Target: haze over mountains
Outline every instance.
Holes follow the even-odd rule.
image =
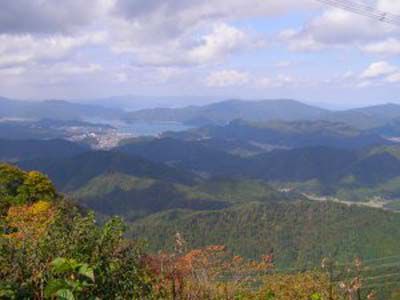
[[[179,122],[197,126],[201,125],[222,124],[238,119],[254,122],[283,121],[307,121],[324,120],[334,122],[342,122],[361,129],[383,126],[400,118],[400,105],[392,103],[340,111],[333,111],[302,103],[298,101],[285,99],[252,101],[246,100],[228,100],[201,106],[190,106],[179,108],[164,108],[144,109],[136,111],[129,111],[128,107],[122,103],[106,107],[96,104],[82,104],[56,100],[51,100],[40,102],[31,102],[0,98],[0,118],[42,119],[79,120],[101,119],[108,120],[122,120],[130,122],[140,121],[149,122]],[[106,103],[107,99],[97,101],[93,99],[93,103]]]
[[[116,119],[123,110],[106,108],[97,105],[83,104],[79,104],[66,101],[58,100],[34,101],[28,101],[14,100],[0,97],[0,118],[19,119],[30,119],[37,120],[44,119],[67,120],[77,120],[101,118],[106,119]]]

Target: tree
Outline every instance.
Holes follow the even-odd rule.
[[[57,195],[56,191],[54,186],[48,177],[39,172],[35,171],[30,172],[26,173],[23,183],[19,186],[17,190],[18,194],[17,197],[22,201],[26,203],[32,203],[36,201],[41,200],[51,201],[55,199]]]

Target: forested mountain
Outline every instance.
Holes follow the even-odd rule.
[[[307,105],[297,101],[281,99],[282,100],[249,101],[233,100],[229,100],[203,106],[192,106],[184,108],[171,109],[167,108],[162,108],[143,110],[131,113],[126,116],[126,120],[131,121],[172,121],[195,125],[210,124],[224,124],[236,119],[242,119],[250,121],[258,121],[281,120],[286,121],[301,120],[318,119],[328,112],[323,109]]]
[[[172,250],[174,246],[170,240],[178,231],[184,237],[190,249],[224,244],[233,252],[250,259],[269,253],[277,267],[305,270],[318,266],[322,258],[328,256],[337,261],[349,261],[356,256],[371,259],[396,255],[400,233],[400,216],[391,210],[398,210],[400,206],[400,146],[396,143],[398,120],[396,106],[382,106],[336,113],[312,108],[292,101],[284,101],[283,106],[292,106],[293,110],[274,109],[275,102],[257,102],[247,106],[242,101],[230,101],[209,106],[178,110],[180,121],[207,125],[180,132],[166,132],[158,136],[128,138],[109,151],[94,151],[85,146],[59,139],[69,137],[69,129],[81,128],[77,134],[90,137],[97,130],[112,136],[114,128],[106,125],[86,123],[80,120],[66,120],[4,121],[0,123],[0,135],[9,138],[0,140],[0,160],[15,162],[25,170],[37,170],[46,173],[61,192],[83,211],[94,210],[102,223],[115,215],[123,217],[129,229],[127,234],[130,238],[147,240],[151,251]],[[4,183],[18,175],[25,178],[17,184],[29,186],[18,190],[8,185],[6,189],[18,194],[13,201],[20,201],[19,193],[29,194],[36,180],[52,187],[46,178],[36,172],[24,172],[5,166],[12,176],[0,178],[0,194],[4,192]],[[175,110],[160,112],[172,120],[176,117]],[[363,124],[365,116],[371,117],[373,126]],[[156,120],[160,111],[155,110],[153,115]],[[382,207],[372,209],[364,206]]]
[[[388,103],[386,104],[378,105],[359,108],[342,111],[335,112],[331,114],[325,118],[327,120],[338,121],[363,129],[367,129],[384,126],[387,123],[400,117],[400,104]]]
[[[137,177],[119,173],[99,175],[71,194],[82,204],[107,216],[116,214],[123,216],[129,221],[148,216],[154,213],[171,209],[188,209],[193,211],[220,210],[241,203],[247,203],[252,201],[265,202],[290,201],[305,198],[295,193],[281,193],[262,181],[250,180],[238,180],[218,178],[202,181],[195,185],[187,185],[158,180],[147,177]]]
[[[358,149],[340,149],[332,147],[321,146],[286,149],[278,149],[245,157],[224,153],[220,148],[219,143],[216,150],[212,144],[201,141],[184,141],[168,138],[142,141],[121,146],[118,150],[132,155],[142,156],[151,161],[165,163],[209,177],[219,176],[258,179],[274,182],[278,186],[321,195],[339,196],[344,200],[366,200],[375,196],[386,197],[390,199],[397,199],[400,195],[400,189],[397,184],[400,179],[400,151],[398,146],[374,146]]]
[[[368,129],[384,126],[400,117],[400,105],[391,103],[342,111],[333,111],[302,103],[298,101],[285,99],[252,101],[238,100],[228,100],[201,106],[189,106],[181,108],[160,108],[148,109],[126,112],[121,109],[89,104],[80,104],[61,100],[29,101],[14,100],[0,97],[0,118],[11,119],[16,118],[37,120],[48,118],[59,120],[91,120],[95,119],[118,120],[124,120],[130,122],[142,121],[149,122],[155,121],[178,122],[196,126],[219,124],[223,125],[237,119],[242,119],[249,122],[292,121],[314,121],[319,120],[344,123],[360,129]]]
[[[373,145],[392,144],[376,132],[362,131],[344,123],[336,123],[325,121],[305,121],[285,122],[279,121],[263,123],[253,123],[241,120],[235,120],[224,126],[207,126],[182,132],[175,132],[165,133],[164,136],[187,140],[201,141],[206,144],[210,141],[218,140],[225,141],[229,145],[233,141],[250,145],[262,149],[307,147],[308,146],[326,146],[349,149],[356,148],[360,148]]]
[[[177,231],[181,232],[188,240],[190,246],[199,247],[209,244],[215,244],[224,243],[236,253],[250,257],[257,257],[266,252],[276,253],[276,263],[282,267],[306,267],[318,263],[323,256],[331,256],[341,261],[351,260],[356,254],[367,259],[382,255],[397,255],[400,235],[400,218],[398,214],[375,209],[352,206],[330,202],[297,201],[292,202],[259,203],[255,202],[239,205],[218,211],[196,212],[184,210],[175,210],[163,212],[140,220],[131,226],[131,233],[134,238],[144,237],[149,241],[155,251],[169,244],[170,236]],[[391,232],[390,236],[385,233]]]
[[[183,108],[165,108],[147,109],[129,113],[124,118],[129,121],[170,121],[179,122],[196,125],[225,124],[236,119],[241,119],[252,122],[285,121],[309,121],[322,120],[334,122],[342,122],[357,128],[366,129],[383,126],[392,120],[400,117],[400,105],[391,103],[387,104],[347,110],[343,111],[332,111],[312,106],[293,100],[283,100],[246,101],[240,100],[230,100],[202,106],[191,106]]]
[[[196,171],[200,171],[216,173],[223,169],[227,172],[240,167],[242,162],[241,158],[232,155],[220,150],[205,146],[197,142],[185,141],[168,138],[163,138],[159,139],[156,139],[140,141],[123,145],[114,149],[116,151],[146,158],[153,161],[173,164],[180,167]]]
[[[57,192],[51,181],[40,172],[25,172],[10,165],[0,164],[0,230],[0,296],[5,299],[34,299],[38,293],[45,293],[43,299],[50,298],[89,299],[95,297],[106,299],[173,299],[178,294],[184,299],[203,299],[206,294],[211,299],[227,299],[226,294],[237,296],[243,299],[268,299],[272,295],[278,295],[276,299],[312,299],[324,295],[336,296],[342,294],[336,280],[370,282],[371,278],[385,278],[400,269],[392,259],[397,257],[400,237],[400,216],[395,213],[328,202],[314,202],[288,197],[265,186],[267,201],[254,199],[245,201],[229,200],[230,206],[210,208],[206,210],[182,209],[166,206],[165,210],[129,223],[127,233],[125,225],[119,218],[111,218],[102,225],[97,222],[94,215],[69,202]],[[232,180],[221,180],[200,188],[216,194],[236,196],[242,187]],[[399,283],[387,285],[383,284],[379,289],[379,300],[388,299]],[[113,182],[125,189],[136,184],[136,179],[117,176]],[[112,187],[109,180],[104,181],[105,187],[100,179],[98,189],[105,191]],[[144,250],[140,239],[148,239],[152,251]],[[369,290],[359,288],[360,294],[370,295]],[[365,258],[366,265],[360,260],[358,256]],[[333,269],[327,271],[326,263]],[[42,275],[37,277],[39,267]],[[334,271],[335,277],[328,277]],[[148,183],[141,182],[142,188]],[[94,192],[89,189],[86,194]]]
[[[80,155],[65,159],[43,159],[19,162],[19,165],[26,169],[32,170],[32,169],[41,171],[49,175],[60,190],[69,191],[79,188],[91,180],[91,179],[100,175],[111,173],[121,173],[133,176],[147,177],[164,180],[168,182],[175,182],[191,184],[195,181],[196,177],[192,173],[167,166],[163,164],[151,162],[141,158],[120,153],[101,151],[94,151],[84,153]]]
[[[44,159],[51,159],[56,158],[71,157],[89,150],[88,147],[71,142],[57,139],[55,140],[10,140],[0,139],[0,161],[11,161],[30,160],[43,158]]]

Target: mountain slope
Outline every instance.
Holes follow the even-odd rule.
[[[395,195],[399,195],[400,189],[395,187],[396,178],[400,177],[400,166],[399,151],[395,145],[387,146],[369,147],[361,149],[340,149],[331,147],[321,146],[287,149],[278,149],[268,152],[248,157],[240,157],[214,149],[208,144],[204,146],[203,141],[185,141],[167,138],[161,138],[148,141],[140,141],[122,146],[117,150],[131,155],[140,156],[155,162],[166,163],[210,177],[221,176],[240,179],[258,179],[268,181],[282,187],[320,195],[338,196],[338,192],[343,200],[349,200],[366,201],[372,197],[379,196],[391,198]],[[356,197],[352,191],[358,190],[360,197]],[[368,193],[363,192],[359,189],[368,189]],[[391,188],[385,191],[388,183]]]
[[[0,161],[11,161],[30,160],[42,158],[48,159],[68,157],[74,156],[82,153],[88,151],[88,148],[82,145],[63,140],[10,140],[0,139]]]
[[[152,179],[147,177],[136,177],[120,173],[108,173],[93,178],[83,186],[71,193],[74,199],[94,210],[108,216],[116,214],[124,216],[129,222],[138,218],[147,216],[154,213],[171,209],[210,210],[217,210],[241,203],[247,203],[253,201],[263,202],[292,201],[294,195],[279,192],[264,182],[260,181],[225,179],[221,178],[208,181],[203,181],[198,184],[190,186]]]
[[[238,100],[231,100],[219,102],[203,106],[190,106],[182,108],[165,108],[147,109],[129,113],[124,117],[128,121],[170,121],[179,122],[196,125],[225,124],[236,119],[241,119],[254,122],[283,121],[305,121],[322,120],[334,122],[342,122],[357,128],[366,129],[383,126],[392,120],[400,117],[400,105],[391,103],[347,110],[343,111],[332,111],[312,106],[293,100],[288,100],[283,99],[279,100],[246,101]]]
[[[75,190],[84,185],[92,179],[102,174],[115,173],[121,173],[133,176],[161,179],[168,182],[176,182],[188,184],[192,184],[195,180],[195,176],[188,172],[164,165],[165,164],[151,162],[144,159],[120,153],[114,152],[97,151],[95,152],[88,152],[68,159],[42,160],[25,161],[18,164],[25,169],[35,169],[47,174],[62,191],[70,191]]]
[[[196,142],[189,142],[167,138],[162,138],[153,140],[126,144],[115,149],[116,151],[142,157],[152,161],[173,164],[182,168],[198,171],[214,173],[214,175],[219,173],[224,174],[241,166],[242,160],[239,158],[221,151],[206,147]]]
[[[224,124],[236,119],[242,119],[250,121],[257,121],[280,120],[288,121],[308,119],[317,119],[328,111],[323,109],[304,104],[298,101],[281,99],[281,100],[246,101],[236,100],[230,100],[203,106],[192,106],[184,108],[171,109],[165,108],[143,110],[131,113],[127,115],[126,119],[130,121],[172,121],[198,125],[201,124]]]
[[[277,266],[293,266],[318,265],[323,257],[332,256],[340,261],[349,260],[359,255],[365,259],[383,256],[396,255],[400,242],[400,215],[376,209],[364,208],[339,204],[331,202],[321,202],[299,201],[298,202],[250,203],[217,211],[199,212],[193,212],[182,210],[169,211],[154,215],[134,223],[131,227],[131,237],[147,239],[155,251],[168,245],[176,232],[180,232],[188,242],[189,246],[200,247],[211,244],[226,244],[231,251],[249,257],[258,257],[267,253],[274,252]]]
[[[235,120],[224,126],[207,126],[182,132],[173,132],[165,133],[164,136],[187,140],[192,140],[201,141],[206,144],[211,140],[213,141],[218,140],[222,142],[231,143],[233,142],[249,144],[261,148],[291,148],[313,146],[328,146],[332,147],[350,149],[382,144],[391,144],[391,142],[383,138],[377,133],[359,130],[343,123],[336,123],[325,121],[306,121],[284,122],[280,121],[261,123],[249,122],[241,120]]]
[[[335,112],[324,117],[327,120],[343,122],[350,125],[363,129],[369,129],[383,126],[391,121],[400,117],[400,105],[392,103],[386,103],[388,104],[377,105],[366,107],[353,109],[342,111]]]

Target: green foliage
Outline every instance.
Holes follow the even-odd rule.
[[[31,203],[35,202],[39,200],[45,200],[50,201],[56,198],[56,191],[54,186],[48,177],[39,172],[31,171],[32,172],[25,173],[25,177],[23,183],[18,189],[18,196],[23,202],[27,203]]]
[[[53,298],[71,300],[82,298],[83,299],[88,299],[87,294],[89,294],[90,290],[94,285],[95,280],[94,275],[94,270],[87,264],[78,263],[75,259],[57,258],[51,262],[51,271],[58,279],[53,279],[48,282],[44,291],[45,297],[50,299]]]
[[[25,240],[23,247],[9,239],[2,237],[0,251],[0,281],[11,284],[16,295],[26,294],[33,298],[38,297],[45,292],[48,297],[57,295],[62,300],[62,294],[66,296],[72,293],[76,299],[87,299],[95,296],[104,299],[122,299],[146,297],[151,291],[151,282],[146,270],[141,264],[142,251],[140,245],[127,241],[123,237],[124,226],[118,218],[108,221],[102,228],[97,225],[93,214],[83,216],[73,208],[67,205],[59,208],[58,215],[45,234],[37,240]]]
[[[346,261],[358,256],[369,259],[385,256],[397,255],[400,244],[400,218],[398,214],[370,208],[351,206],[330,202],[297,201],[291,202],[253,203],[237,205],[222,210],[198,212],[183,210],[173,210],[153,215],[133,223],[130,228],[132,237],[146,238],[154,251],[164,248],[169,244],[169,238],[177,231],[181,232],[186,238],[191,247],[199,248],[211,244],[225,244],[234,252],[245,257],[253,258],[258,257],[270,249],[277,253],[275,262],[279,268],[296,267],[311,267],[319,264],[322,258],[326,256],[332,256],[341,261]]]
[[[0,214],[4,214],[8,207],[13,204],[17,204],[17,199],[19,199],[18,194],[18,188],[22,185],[24,181],[25,173],[21,170],[10,165],[4,164],[0,164],[0,198],[2,199],[0,203]]]
[[[57,194],[54,186],[47,176],[35,171],[25,172],[18,168],[7,164],[0,164],[0,195],[1,199],[0,204],[0,215],[3,215],[11,205],[26,204],[32,203],[40,200],[49,201],[56,200]]]

